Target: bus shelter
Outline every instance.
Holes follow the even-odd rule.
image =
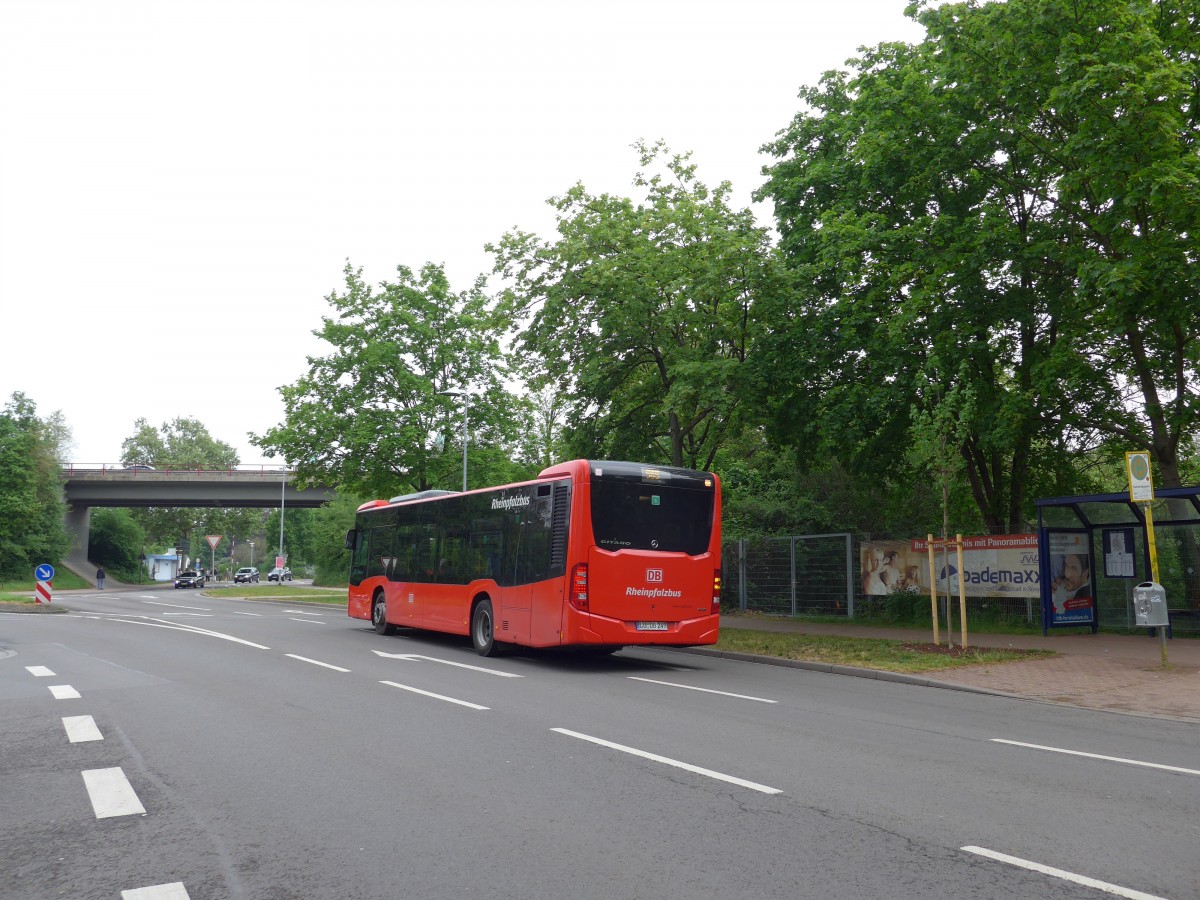
[[[1153,580],[1145,504],[1131,502],[1128,492],[1037,499],[1038,521],[1039,578],[1044,635],[1050,628],[1090,626],[1094,633],[1100,626],[1135,627],[1133,592],[1137,584]],[[1166,591],[1171,628],[1200,633],[1200,485],[1156,490],[1151,509],[1160,582]]]

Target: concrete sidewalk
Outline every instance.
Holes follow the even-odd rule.
[[[1200,725],[1200,639],[1178,637],[1167,642],[1168,668],[1162,668],[1160,640],[1145,635],[1081,634],[1036,635],[968,634],[968,646],[1053,650],[1058,657],[970,667],[923,676],[918,680],[944,687],[992,692],[1030,699],[1140,715],[1163,716]],[[826,635],[932,642],[932,631],[807,622],[800,620],[729,615],[722,617],[722,627]],[[952,636],[957,645],[960,635],[956,630]],[[943,629],[941,640],[944,645],[948,637]]]

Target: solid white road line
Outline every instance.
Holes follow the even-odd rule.
[[[774,700],[710,689],[688,685],[669,682],[635,676],[626,676],[631,680],[635,680],[655,684],[669,686],[719,695],[734,698],[751,700],[752,701],[773,704],[779,702]]]
[[[104,740],[91,715],[63,717],[62,721],[68,737],[71,743]]]
[[[168,603],[159,601],[152,601],[148,600],[144,602],[149,604],[181,609],[206,611],[204,612],[210,612],[212,608],[201,608]]]
[[[51,670],[44,666],[27,666],[26,669],[31,674],[36,677],[54,676],[56,674]]]
[[[1185,774],[1200,776],[1200,770],[1103,755],[1096,754],[997,738],[991,741],[1016,746],[1106,761],[1151,768]]]
[[[80,693],[70,685],[54,685],[48,687],[55,699],[75,699],[81,697]]]
[[[381,681],[380,683],[418,694],[463,706],[477,710],[488,710],[488,707],[460,700],[446,696],[426,691],[413,687],[404,685],[390,681]]]
[[[296,609],[284,609],[283,612],[294,614],[320,617],[325,615],[324,613],[314,612]]]
[[[213,614],[207,613],[183,612],[165,612],[161,615],[165,617],[214,617]]]
[[[235,614],[247,616],[257,617],[261,617],[261,614],[249,612],[236,611]]]
[[[121,768],[114,767],[105,769],[85,770],[82,774],[97,819],[136,814],[145,814],[146,811]]]
[[[289,653],[285,656],[295,659],[334,670],[340,672],[346,673],[351,671],[349,669],[326,663],[315,660],[294,654]]]
[[[326,623],[318,621],[307,619],[302,619],[291,617],[288,618],[292,621],[299,622],[310,624],[319,625],[325,625]]]
[[[1020,858],[974,846],[963,846],[961,850],[1057,878],[1132,900],[1167,900],[1165,898],[1094,879]]]
[[[718,780],[768,794],[779,794],[783,791],[771,787],[662,756],[562,728],[551,728],[552,731],[653,761],[658,762]]]
[[[182,882],[171,883],[123,891],[121,895],[122,900],[191,900]]]
[[[269,647],[219,632],[180,623],[165,623],[153,621],[125,618],[114,618],[106,620],[120,623],[141,625],[164,628],[215,637],[259,649],[269,650]]]

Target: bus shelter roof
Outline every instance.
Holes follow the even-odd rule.
[[[1145,526],[1145,518],[1141,503],[1131,501],[1128,492],[1037,499],[1035,503],[1038,510],[1039,526],[1046,527],[1093,529],[1099,527],[1127,525]],[[1153,515],[1156,525],[1185,525],[1200,524],[1200,484],[1176,488],[1156,489],[1153,504]]]

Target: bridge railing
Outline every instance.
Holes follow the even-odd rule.
[[[256,476],[266,479],[277,480],[294,475],[294,471],[277,464],[262,463],[256,464],[245,464],[224,468],[188,467],[167,467],[127,466],[117,463],[69,463],[63,467],[63,474],[69,478],[85,475],[94,476],[118,475],[128,477],[151,477],[156,478],[178,476],[197,477],[236,476],[244,478],[248,476]]]

